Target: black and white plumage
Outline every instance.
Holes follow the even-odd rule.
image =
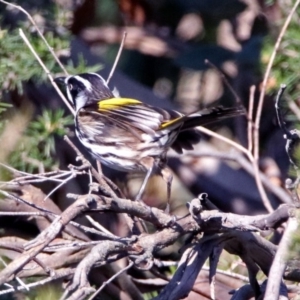
[[[81,142],[95,158],[111,168],[126,171],[139,171],[148,172],[141,190],[145,188],[146,182],[153,171],[161,173],[168,183],[168,191],[171,183],[171,173],[166,171],[166,154],[170,147],[181,154],[183,149],[192,150],[194,144],[198,143],[200,139],[198,132],[194,128],[195,126],[204,125],[227,118],[243,114],[243,109],[239,107],[227,108],[218,107],[201,111],[193,114],[187,115],[174,111],[151,106],[135,99],[115,97],[102,77],[95,73],[86,73],[73,76],[56,78],[56,81],[65,84],[68,99],[74,107],[76,112],[75,120],[76,134]],[[141,197],[142,190],[139,194]]]

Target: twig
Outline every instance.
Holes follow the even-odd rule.
[[[100,224],[94,220],[93,219],[91,216],[87,215],[85,216],[86,218],[94,227],[108,235],[109,235],[113,238],[117,238],[118,237],[114,235],[108,230]]]
[[[125,198],[125,196],[121,190],[120,190],[118,186],[107,177],[103,174],[102,168],[101,164],[99,160],[97,160],[97,170],[100,175],[103,176],[109,186],[115,191],[119,193],[119,195],[123,198]]]
[[[3,1],[5,0],[0,0],[0,2],[1,2],[9,6],[13,7],[17,9],[25,14],[36,29],[39,35],[46,45],[48,49],[58,64],[65,74],[66,75],[68,75],[68,73],[66,69],[64,67],[55,53],[53,49],[49,44],[40,30],[34,20],[31,16],[25,9],[18,5],[9,2]]]
[[[279,299],[279,290],[280,286],[286,266],[287,261],[288,257],[289,246],[292,240],[292,235],[297,229],[298,225],[297,218],[291,217],[288,221],[285,231],[281,240],[277,251],[270,269],[269,274],[264,300],[268,300]]]
[[[106,82],[108,85],[111,78],[112,77],[115,70],[118,62],[120,58],[124,45],[126,39],[127,33],[128,32],[124,31],[121,43],[116,57],[112,68],[106,81]]]
[[[77,156],[82,162],[82,164],[88,166],[91,171],[92,174],[96,179],[101,186],[102,189],[113,197],[117,197],[117,195],[115,193],[106,182],[103,176],[97,172],[97,171],[91,164],[82,154],[79,150],[71,141],[67,136],[64,136],[64,140],[68,143],[75,152]]]
[[[240,152],[244,153],[252,163],[253,160],[253,157],[251,153],[245,148],[239,144],[229,139],[214,132],[208,129],[201,126],[198,126],[197,129],[198,130],[208,135],[216,138],[232,146]]]
[[[23,203],[40,211],[41,212],[0,212],[0,215],[25,216],[34,216],[51,217],[51,219],[53,219],[59,217],[59,215],[51,211],[45,209],[31,202],[25,200],[21,198],[1,190],[0,189],[0,194],[2,194],[8,198],[15,200],[15,201]],[[80,224],[74,221],[70,221],[70,224],[80,229],[85,232],[95,234],[104,238],[111,239],[115,239],[113,235],[110,233],[109,235],[105,233],[99,231],[93,228],[88,227]]]
[[[288,130],[284,121],[281,111],[280,103],[279,103],[283,93],[286,88],[286,85],[282,84],[279,90],[276,98],[275,107],[278,123],[280,128],[282,129],[284,133],[284,137],[286,140],[285,150],[286,150],[290,163],[292,164],[295,170],[299,170],[298,169],[297,159],[294,157],[294,153],[299,144],[300,140],[300,134],[299,130],[296,129]]]
[[[0,194],[1,194],[8,198],[16,201],[19,202],[23,203],[42,212],[47,213],[51,215],[57,215],[55,214],[49,210],[41,207],[22,198],[7,192],[6,191],[0,190]]]
[[[256,116],[254,130],[254,158],[256,162],[257,163],[258,163],[259,151],[259,130],[262,110],[267,84],[268,79],[271,71],[272,66],[274,61],[281,42],[284,35],[290,22],[292,17],[295,12],[297,7],[299,6],[300,0],[297,0],[294,5],[287,18],[280,32],[276,42],[265,73],[262,85]]]
[[[56,271],[55,272],[54,276],[49,277],[36,282],[30,283],[29,282],[26,286],[29,288],[32,288],[37,286],[44,285],[49,282],[57,280],[57,279],[66,277],[71,275],[74,273],[75,269],[70,268],[68,269],[64,269]],[[25,287],[21,286],[19,286],[15,288],[14,287],[4,290],[0,290],[0,295],[6,294],[18,291],[21,291],[25,289]]]
[[[243,103],[242,102],[240,98],[233,88],[231,84],[228,81],[226,77],[222,71],[214,64],[207,59],[205,59],[205,63],[212,67],[215,70],[220,74],[221,78],[230,91],[233,95],[237,104],[241,105],[244,109],[245,113],[246,111],[246,110]]]
[[[122,269],[111,277],[110,279],[104,282],[103,283],[99,289],[94,293],[92,295],[88,300],[91,300],[95,298],[105,287],[106,286],[116,278],[123,273],[132,267],[134,264],[135,263],[131,262],[126,267]]]
[[[286,85],[281,83],[280,88],[277,94],[275,104],[275,109],[279,126],[284,132],[289,138],[290,133],[286,127],[284,122],[279,103],[282,96],[286,88]]]
[[[57,186],[48,193],[44,199],[45,202],[53,193],[64,185],[69,181],[74,178],[75,178],[75,173],[73,172],[69,177],[64,180]]]
[[[42,61],[32,46],[24,33],[22,29],[19,29],[19,34],[35,57],[47,75],[50,80],[51,83],[63,101],[72,113],[74,115],[75,115],[75,111],[74,110],[67,99],[66,99],[61,91],[55,82],[50,72],[43,62]]]
[[[252,163],[254,171],[254,175],[257,187],[259,191],[263,205],[264,205],[268,212],[272,212],[274,211],[272,206],[271,205],[270,201],[267,196],[266,192],[264,188],[260,177],[260,173],[258,165],[256,161],[252,161]]]
[[[48,213],[44,212],[6,212],[0,211],[0,216],[36,216],[47,217],[48,215]]]
[[[77,155],[81,160],[83,165],[86,164],[90,169],[92,174],[98,182],[99,184],[100,189],[106,193],[107,194],[111,195],[111,197],[117,197],[116,193],[115,192],[107,182],[105,176],[99,174],[95,168],[93,168],[93,167],[89,161],[85,159],[85,158],[78,149],[71,141],[67,136],[64,136],[65,141],[70,145]],[[133,221],[128,215],[124,214],[122,216],[125,220],[128,226],[129,231],[132,232],[133,229],[137,229],[136,226]]]
[[[253,156],[252,155],[247,149],[240,145],[234,142],[229,139],[222,136],[208,129],[201,126],[196,127],[200,131],[209,135],[217,138],[229,144],[241,152],[247,155],[248,158],[253,165],[254,173],[255,180],[263,203],[265,207],[269,212],[273,212],[273,209],[268,198],[261,181],[260,176],[258,165],[255,161]]]
[[[20,286],[27,290],[28,292],[29,290],[29,288],[20,278],[16,276],[16,280],[19,282]],[[4,261],[2,257],[0,257],[0,260],[4,266],[5,267],[7,267],[7,265],[5,261]]]
[[[248,125],[247,129],[248,133],[248,151],[252,153],[253,143],[253,115],[254,99],[256,87],[254,85],[250,87],[249,108],[248,106]]]
[[[245,282],[249,282],[249,278],[246,276],[241,275],[237,273],[231,271],[227,271],[219,269],[217,269],[217,274],[225,275],[226,276],[231,277],[231,278],[240,280]],[[202,269],[203,270],[209,271],[210,267],[206,266],[203,266]]]

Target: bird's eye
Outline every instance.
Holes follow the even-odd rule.
[[[68,89],[71,91],[73,89],[73,85],[72,84],[68,84]]]

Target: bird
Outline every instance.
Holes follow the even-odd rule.
[[[240,106],[227,108],[217,107],[186,115],[177,111],[153,106],[136,99],[119,97],[115,97],[105,80],[98,73],[84,73],[75,75],[54,78],[55,82],[65,89],[67,97],[75,111],[75,131],[79,140],[94,158],[110,168],[127,172],[142,172],[146,174],[135,200],[140,200],[151,175],[156,174],[161,175],[167,184],[167,202],[166,211],[169,211],[169,204],[171,193],[171,186],[173,177],[172,172],[167,166],[167,153],[170,148],[181,154],[185,150],[192,150],[194,145],[200,141],[200,134],[194,127],[201,126],[227,118],[244,114],[244,109]]]

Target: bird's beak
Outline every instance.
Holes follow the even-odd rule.
[[[59,85],[65,85],[65,81],[66,77],[58,77],[54,79],[54,82]]]

